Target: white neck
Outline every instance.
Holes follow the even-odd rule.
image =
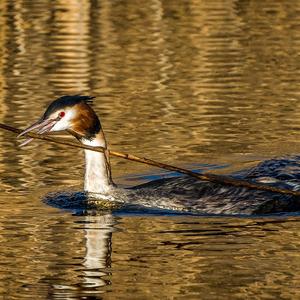
[[[84,150],[85,152],[85,175],[84,190],[88,192],[95,193],[106,194],[112,189],[113,183],[111,177],[110,169],[109,160],[105,154],[88,150]],[[103,131],[100,131],[93,140],[81,139],[83,144],[96,147],[97,146],[106,147],[107,146]]]

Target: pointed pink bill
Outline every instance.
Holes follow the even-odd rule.
[[[26,145],[32,141],[33,139],[34,138],[29,138],[27,139],[22,143],[18,146],[22,147]]]
[[[18,138],[25,135],[29,132],[34,131],[32,130],[37,130],[36,133],[41,134],[43,134],[49,132],[59,120],[59,118],[55,118],[57,119],[47,119],[45,120],[41,119],[36,122],[27,128],[22,132],[18,135]],[[33,139],[34,138],[29,138],[24,141],[24,142],[20,144],[20,147],[24,146],[31,142]]]

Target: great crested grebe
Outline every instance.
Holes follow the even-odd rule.
[[[244,188],[227,187],[207,182],[200,181],[194,178],[184,176],[172,178],[155,180],[130,189],[126,196],[129,202],[140,205],[171,209],[214,214],[248,214],[300,211],[300,200],[295,197],[278,195],[267,192],[248,190]],[[50,104],[42,117],[35,123],[23,131],[20,136],[34,130],[40,134],[58,131],[67,131],[85,145],[107,147],[107,143],[98,117],[90,105],[94,97],[75,95],[73,96],[64,96],[57,99]],[[300,168],[299,157],[292,157],[288,158],[268,160],[249,170],[242,172],[233,176],[274,184],[280,187],[289,188],[296,190],[300,189],[299,179],[300,175]],[[106,195],[114,194],[116,190],[112,178],[108,154],[85,150],[85,173],[84,188],[85,192]],[[33,139],[29,138],[20,145],[25,145]],[[117,197],[123,197],[125,194],[118,194]]]

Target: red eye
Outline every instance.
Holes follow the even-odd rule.
[[[62,118],[65,116],[65,111],[64,113],[63,111],[59,113],[59,117]]]

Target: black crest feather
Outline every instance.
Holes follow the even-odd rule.
[[[59,110],[65,109],[67,107],[71,107],[82,102],[86,103],[87,104],[92,104],[95,97],[91,96],[73,95],[66,95],[57,99],[50,104],[45,112],[43,116],[43,120],[44,119],[48,118],[51,114]]]

